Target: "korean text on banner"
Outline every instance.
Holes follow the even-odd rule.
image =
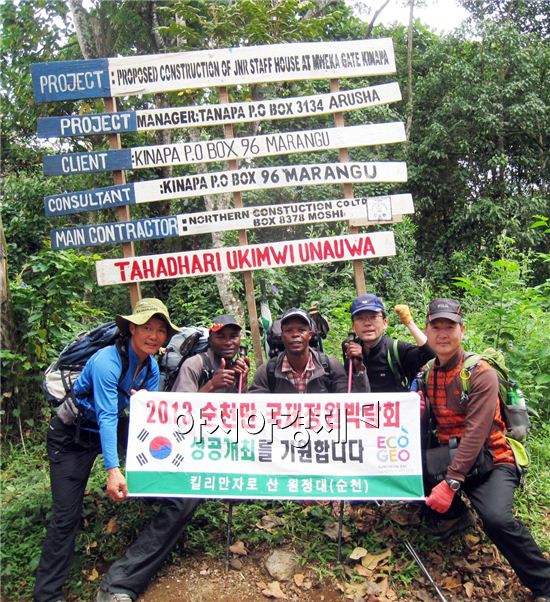
[[[258,499],[423,500],[420,441],[419,400],[417,393],[286,395],[159,393],[140,391],[131,399],[130,428],[127,456],[127,477],[130,495]]]

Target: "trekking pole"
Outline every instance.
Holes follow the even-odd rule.
[[[343,524],[344,508],[345,502],[340,500],[339,509],[338,534],[337,545],[337,562],[340,563],[341,561],[342,535],[343,533]],[[348,373],[348,383],[347,392],[351,393],[352,388],[353,366],[352,360],[350,358],[349,362]]]
[[[429,581],[437,593],[441,602],[447,602],[445,597],[426,568],[415,550],[408,540],[405,540],[405,545],[407,549],[415,561]]]
[[[226,571],[229,570],[229,566],[230,546],[232,531],[233,502],[232,500],[228,500],[228,508],[227,525],[226,536],[225,559],[225,565]]]
[[[226,538],[225,559],[226,571],[229,567],[230,545],[232,532],[232,525],[233,509],[234,503],[232,500],[228,500],[228,510],[227,525]],[[242,393],[243,385],[243,374],[244,373],[240,372],[238,382],[238,394]],[[244,357],[246,354],[246,349],[241,345],[239,352],[239,357]]]

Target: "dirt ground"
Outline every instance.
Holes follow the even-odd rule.
[[[389,588],[383,596],[350,594],[350,590],[343,591],[344,583],[339,588],[337,583],[328,577],[322,582],[313,571],[305,568],[294,577],[294,581],[274,582],[263,566],[264,554],[242,557],[242,568],[236,570],[232,568],[226,569],[224,561],[211,559],[206,556],[192,559],[184,558],[180,564],[171,565],[164,570],[137,602],[267,602],[278,599],[290,602],[342,602],[351,600],[355,602],[379,602],[392,600],[398,602],[437,602],[442,600],[423,576],[409,584],[409,592],[398,595]],[[502,591],[483,596],[480,589],[468,596],[461,588],[442,589],[447,602],[529,602],[531,597],[517,582],[510,572],[504,580]],[[480,567],[477,578],[488,584],[494,579]],[[505,581],[511,586],[508,590]]]
[[[254,602],[276,600],[263,595],[262,591],[270,591],[268,585],[274,581],[263,567],[263,556],[251,555],[241,558],[242,568],[237,570],[233,568],[226,569],[224,561],[214,560],[206,556],[194,559],[184,558],[181,564],[169,566],[140,598],[137,602]],[[304,575],[304,580],[300,588],[295,582],[280,582],[280,589],[285,598],[278,598],[293,602],[340,602],[345,599],[343,593],[329,579],[322,583],[311,571],[305,570],[297,575]],[[274,593],[279,593],[275,586]],[[300,576],[297,581],[302,581]]]

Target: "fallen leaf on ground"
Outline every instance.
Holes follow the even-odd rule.
[[[474,588],[475,588],[474,584],[471,582],[467,582],[463,584],[463,585],[465,592],[468,598],[471,598],[474,592]]]
[[[361,564],[366,568],[371,570],[376,568],[378,564],[379,564],[384,560],[391,556],[392,552],[391,549],[390,549],[378,554],[366,554],[361,560]]]
[[[283,519],[272,514],[268,514],[261,517],[260,521],[256,524],[256,528],[270,532],[276,527],[281,525],[285,522]]]
[[[445,588],[449,589],[453,589],[458,588],[461,586],[461,581],[459,577],[449,575],[444,578],[441,585]]]
[[[262,593],[265,597],[279,599],[286,599],[286,596],[282,590],[279,581],[273,581],[268,584],[266,588],[262,590]]]
[[[464,540],[468,545],[468,546],[473,547],[479,543],[481,538],[477,535],[473,534],[467,534],[463,536]]]
[[[344,593],[346,598],[353,600],[359,597],[363,597],[367,595],[368,591],[368,585],[370,584],[363,582],[365,583],[348,583],[344,584]]]
[[[331,522],[329,521],[324,524],[324,528],[323,533],[331,539],[335,541],[338,539],[338,522]],[[351,536],[350,532],[345,525],[342,528],[342,540],[346,541],[350,540]]]
[[[117,517],[113,516],[108,522],[106,526],[105,531],[107,534],[113,534],[120,530],[120,526],[117,521]]]
[[[85,579],[89,581],[94,581],[98,579],[99,575],[98,571],[94,568],[91,571],[87,572],[83,572]]]
[[[241,570],[243,566],[243,565],[242,561],[238,558],[234,558],[230,560],[230,566],[235,570]]]
[[[361,564],[360,563],[356,564],[354,568],[356,573],[361,576],[366,577],[370,577],[370,576],[373,572],[373,570],[365,567]]]
[[[229,548],[229,549],[232,553],[237,555],[246,556],[248,553],[243,542],[241,541],[237,541],[236,543],[232,544]]]
[[[363,558],[368,552],[365,548],[361,547],[357,547],[350,553],[349,558],[353,560],[357,560]]]
[[[502,592],[505,586],[505,584],[504,580],[500,577],[497,577],[492,580],[493,582],[493,591],[494,593],[498,593]]]

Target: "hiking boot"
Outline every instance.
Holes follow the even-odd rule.
[[[125,593],[117,592],[113,592],[105,591],[100,589],[97,594],[96,598],[96,602],[133,602],[131,596]]]
[[[447,519],[437,519],[428,524],[427,527],[428,532],[445,540],[449,539],[454,534],[463,532],[472,527],[475,526],[475,519],[472,513],[469,510],[468,512],[458,517]]]

